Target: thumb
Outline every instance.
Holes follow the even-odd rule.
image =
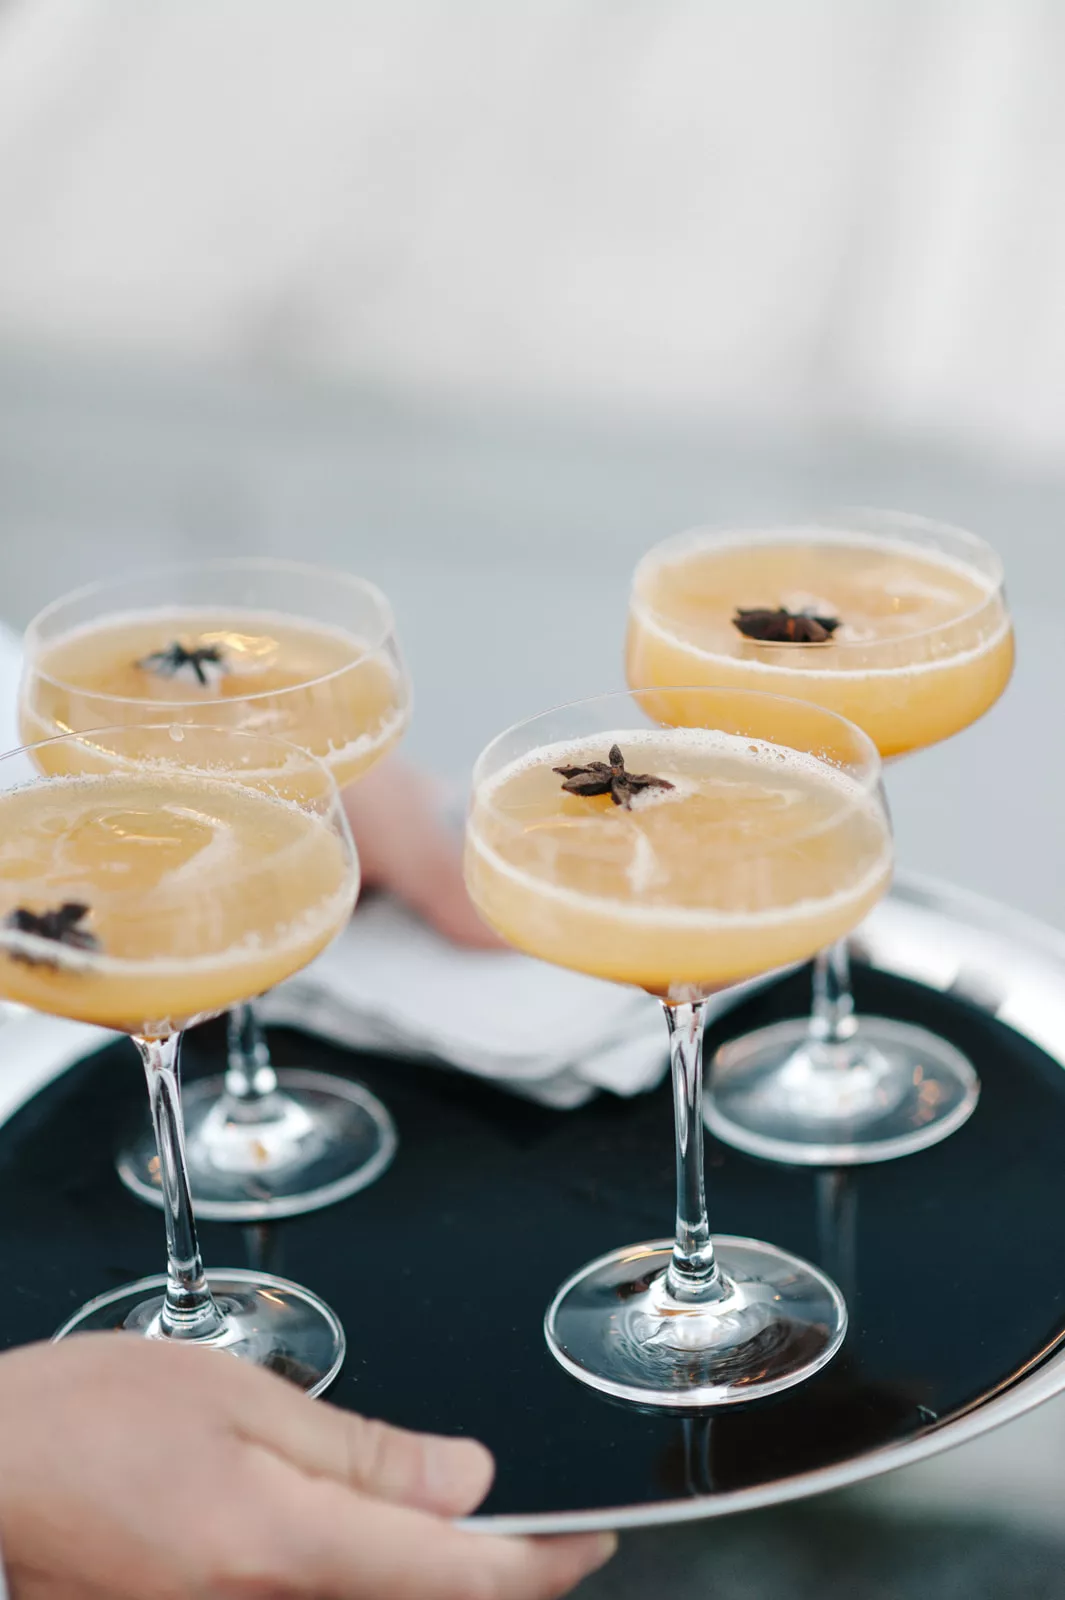
[[[494,1475],[494,1462],[488,1450],[477,1441],[412,1432],[349,1413],[335,1412],[330,1422],[339,1422],[345,1461],[344,1481],[375,1497],[448,1516],[462,1515],[478,1506],[487,1494]]]
[[[308,1475],[333,1479],[374,1497],[451,1517],[467,1514],[483,1501],[494,1475],[494,1463],[488,1450],[477,1441],[412,1432],[335,1408],[321,1401],[311,1401],[283,1381],[264,1374],[270,1381],[247,1396],[250,1403],[242,1408],[237,1425],[242,1436],[272,1451]]]

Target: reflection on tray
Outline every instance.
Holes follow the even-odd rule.
[[[922,1423],[916,1389],[866,1381],[844,1353],[816,1385],[805,1386],[787,1406],[766,1402],[745,1412],[725,1411],[679,1422],[659,1459],[658,1482],[665,1497],[726,1493],[765,1482],[767,1478],[784,1479],[865,1453]]]

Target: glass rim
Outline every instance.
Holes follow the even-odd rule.
[[[175,727],[196,734],[215,734],[223,736],[228,744],[234,740],[266,743],[298,756],[308,766],[317,770],[326,780],[330,803],[340,806],[341,794],[333,773],[325,762],[304,747],[280,735],[245,729],[237,729],[211,724],[183,723],[174,719],[160,721],[114,724],[83,730],[73,730],[0,751],[0,765],[21,756],[29,756],[33,751],[58,745],[68,745],[116,734],[129,735],[146,732],[170,733]],[[176,763],[177,770],[209,776],[210,772],[199,766],[191,765],[183,767]],[[75,781],[95,774],[77,773],[63,776]],[[42,773],[39,780],[42,785],[58,780]],[[150,768],[153,758],[148,757],[135,765]],[[245,769],[235,768],[227,769],[236,774]]]
[[[32,617],[23,634],[23,681],[31,671],[38,680],[69,693],[116,705],[150,705],[174,708],[197,707],[226,702],[197,699],[147,700],[134,696],[115,695],[102,690],[87,690],[34,666],[32,652],[42,626],[62,608],[124,586],[155,577],[163,579],[193,572],[227,571],[278,572],[320,578],[357,590],[378,606],[381,624],[364,651],[353,661],[312,678],[274,690],[259,690],[225,698],[241,703],[282,699],[287,695],[324,685],[351,672],[395,642],[395,618],[391,603],[377,584],[358,575],[279,557],[218,557],[177,562],[141,569],[115,577],[94,580],[50,601]],[[160,605],[155,611],[168,609]]]
[[[875,742],[857,724],[816,702],[765,690],[733,687],[729,685],[686,685],[680,684],[629,687],[559,703],[529,717],[523,718],[499,732],[483,747],[474,764],[471,777],[471,804],[481,779],[482,768],[498,745],[519,732],[551,717],[583,708],[614,702],[632,702],[636,697],[687,694],[727,697],[731,700],[766,702],[799,709],[806,715],[824,719],[828,724],[846,730],[863,754],[860,772],[850,774],[866,793],[874,794],[881,784],[883,761]],[[685,724],[660,723],[663,731],[683,729]],[[834,764],[812,752],[805,752],[829,767]]]
[[[798,543],[802,537],[813,535],[838,544],[863,541],[917,551],[923,549],[918,539],[907,537],[906,529],[949,535],[990,560],[992,584],[978,604],[945,621],[874,643],[833,637],[834,648],[859,652],[898,644],[940,633],[976,618],[992,601],[1004,599],[1005,579],[1004,564],[996,549],[979,535],[959,525],[913,513],[868,506],[845,506],[783,521],[770,519],[758,526],[745,527],[730,523],[695,525],[656,543],[640,559],[634,569],[628,605],[631,613],[639,582],[650,570],[669,563],[663,557],[714,543],[741,545],[745,544]],[[861,528],[860,519],[873,517],[897,524],[897,536]],[[823,648],[819,643],[766,642],[765,648],[805,651]],[[853,517],[859,525],[849,529],[841,524]],[[663,620],[661,611],[648,607],[652,615]],[[778,663],[779,670],[786,670],[785,663]]]

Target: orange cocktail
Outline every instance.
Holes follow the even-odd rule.
[[[131,760],[109,774],[33,784],[0,795],[0,953],[0,992],[5,998],[43,1011],[140,1035],[164,1036],[273,986],[306,964],[338,933],[350,915],[357,885],[343,840],[314,812],[258,789],[195,771],[136,769]],[[64,905],[82,908],[80,916],[67,918],[75,939],[49,940],[34,932],[35,920]],[[58,753],[55,746],[37,752],[42,768]]]
[[[714,730],[615,729],[590,742],[560,742],[534,751],[477,787],[467,830],[466,876],[470,893],[482,914],[510,943],[547,961],[663,994],[678,986],[708,992],[803,957],[852,928],[884,893],[890,874],[890,844],[879,805],[851,777],[804,752]],[[648,787],[634,796],[630,807],[616,805],[609,794],[585,797],[562,790],[557,768],[606,758],[614,747],[629,770],[656,774],[671,787]]]
[[[658,545],[641,561],[632,580],[627,643],[627,676],[664,724],[699,724],[698,693],[678,685],[717,684],[770,691],[832,709],[862,728],[887,760],[948,739],[980,718],[1001,697],[1013,669],[1014,643],[1000,560],[987,544],[963,530],[896,513],[858,511],[787,527],[692,532]],[[975,1107],[980,1086],[970,1062],[939,1036],[899,1020],[854,1015],[846,948],[838,941],[819,954],[814,969],[814,1007],[810,1019],[781,1023],[729,1043],[718,1053],[706,1115],[719,1137],[764,1158],[835,1166],[879,1160],[921,1149],[960,1127]]]
[[[49,1013],[130,1033],[146,1070],[168,1252],[167,1274],[111,1289],[76,1312],[57,1334],[116,1329],[155,1339],[187,1340],[271,1368],[286,1360],[297,1382],[316,1394],[334,1377],[344,1354],[344,1332],[328,1305],[294,1283],[243,1268],[205,1273],[200,1256],[188,1183],[179,1077],[181,1030],[295,973],[332,939],[349,918],[360,884],[357,859],[335,785],[324,766],[295,746],[263,736],[218,729],[143,724],[68,736],[0,758],[0,997]]]
[[[733,685],[815,701],[856,723],[873,738],[885,759],[953,736],[983,714],[999,698],[1011,675],[1014,653],[1012,630],[996,568],[922,545],[909,546],[886,537],[815,528],[685,537],[652,550],[639,566],[633,581],[627,649],[627,677],[634,686],[697,684]],[[781,609],[800,616],[821,617],[834,625],[814,645],[760,640],[736,626],[742,613]],[[685,722],[683,694],[667,693],[660,700],[663,721]]]
[[[37,652],[21,698],[21,734],[27,743],[91,727],[118,702],[137,707],[138,716],[175,715],[175,704],[181,707],[180,720],[266,729],[292,739],[328,765],[340,789],[357,779],[400,738],[408,717],[408,689],[393,660],[353,633],[281,614],[233,608],[160,608],[140,613],[116,613],[51,639]]]
[[[577,703],[520,724],[492,742],[476,764],[465,857],[466,885],[483,916],[515,949],[591,976],[641,987],[661,999],[670,1036],[677,1143],[677,1204],[675,1238],[623,1247],[580,1269],[560,1288],[544,1320],[549,1349],[569,1373],[604,1393],[656,1407],[703,1407],[745,1402],[778,1392],[812,1375],[832,1358],[846,1331],[846,1311],[837,1287],[809,1263],[760,1240],[710,1237],[703,1177],[702,1042],[706,1000],[716,989],[802,958],[853,927],[888,887],[892,844],[874,745],[861,731],[822,708],[737,689],[686,690],[687,728],[662,727],[658,691],[638,691]]]

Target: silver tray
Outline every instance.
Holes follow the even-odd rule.
[[[981,1102],[969,1123],[941,1145],[898,1161],[842,1173],[802,1171],[756,1162],[709,1142],[710,1222],[719,1231],[760,1235],[830,1267],[852,1300],[852,1336],[827,1371],[776,1401],[708,1420],[650,1417],[607,1402],[565,1376],[545,1351],[540,1323],[550,1293],[576,1266],[613,1246],[660,1235],[672,1209],[672,1120],[667,1087],[625,1103],[605,1095],[576,1112],[554,1113],[436,1068],[351,1054],[294,1032],[274,1035],[276,1058],[352,1073],[384,1096],[399,1123],[400,1151],[390,1173],[352,1200],[266,1231],[204,1224],[201,1238],[209,1265],[259,1264],[305,1283],[333,1303],[348,1330],[349,1361],[331,1397],[336,1403],[419,1428],[476,1433],[494,1449],[500,1471],[489,1503],[469,1524],[484,1531],[537,1533],[664,1525],[782,1503],[862,1481],[970,1440],[1065,1390],[1065,1243],[1058,1243],[1065,1185],[1065,937],[1004,907],[938,883],[905,875],[854,938],[858,1003],[938,1027],[974,1058],[983,1083]],[[125,1119],[143,1116],[141,1075],[125,1042],[87,1054],[100,1039],[65,1032],[49,1072],[41,1050],[18,1091],[0,1102],[0,1264],[11,1287],[6,1344],[46,1336],[81,1299],[159,1268],[159,1214],[135,1203],[114,1178],[113,1151]],[[713,1023],[716,1038],[805,1008],[808,976],[793,971]],[[189,1074],[216,1070],[222,1037],[212,1025],[188,1036]],[[19,1054],[20,1023],[0,1033],[9,1057]]]

